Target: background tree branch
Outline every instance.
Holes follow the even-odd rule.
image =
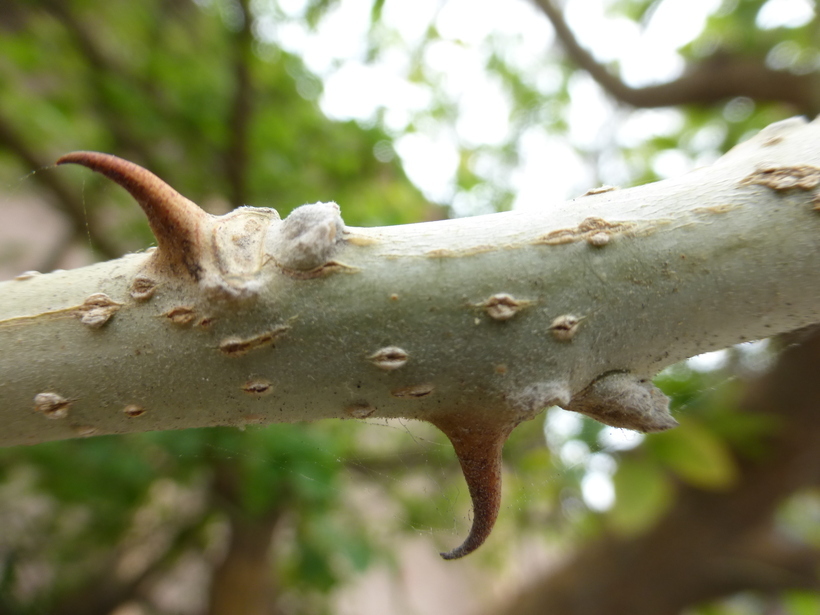
[[[242,15],[241,26],[234,35],[232,43],[233,67],[233,96],[226,124],[229,128],[228,133],[228,141],[224,156],[224,163],[229,191],[228,197],[234,208],[249,204],[249,196],[247,188],[247,174],[251,164],[248,154],[248,132],[252,118],[254,89],[252,82],[251,65],[253,58],[253,16],[248,0],[240,0],[238,4]]]
[[[811,74],[799,75],[769,68],[762,58],[743,57],[719,51],[696,63],[690,63],[681,78],[662,84],[637,88],[629,86],[607,68],[596,61],[591,53],[580,44],[553,0],[535,0],[536,4],[550,20],[566,54],[616,100],[640,108],[648,108],[687,105],[710,106],[734,97],[743,96],[759,101],[778,102],[790,105],[796,112],[812,117],[820,113],[820,105],[814,84],[816,77]]]

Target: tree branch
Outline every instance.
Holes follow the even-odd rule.
[[[814,75],[801,75],[769,69],[762,60],[725,55],[716,55],[688,68],[688,72],[678,79],[667,83],[639,88],[630,87],[595,60],[593,56],[580,45],[553,0],[535,0],[536,5],[541,8],[552,24],[556,34],[568,56],[594,79],[602,88],[619,101],[641,108],[650,108],[691,104],[707,106],[738,96],[744,96],[759,101],[781,102],[790,105],[798,112],[813,117],[820,111],[820,103],[815,92],[814,84],[816,79]]]
[[[253,111],[252,106],[253,92],[250,65],[253,54],[252,14],[248,0],[239,0],[243,18],[242,26],[233,38],[234,94],[228,122],[229,129],[229,140],[225,155],[226,173],[230,190],[230,201],[234,207],[239,207],[248,203],[247,182],[247,171],[249,167],[247,139]]]
[[[274,544],[275,529],[282,519],[286,505],[283,501],[260,515],[252,515],[241,509],[240,479],[233,463],[221,461],[214,465],[215,477],[212,493],[214,504],[225,512],[230,524],[230,536],[227,550],[222,560],[214,569],[209,592],[208,615],[231,615],[238,612],[247,615],[269,615],[274,607],[277,591],[274,574],[270,562],[270,554]]]
[[[411,418],[436,424],[454,443],[477,513],[468,547],[449,554],[461,556],[481,543],[498,508],[500,445],[514,426],[554,404],[613,425],[649,432],[673,427],[665,397],[648,381],[658,370],[683,358],[820,321],[820,196],[820,124],[795,119],[774,124],[711,165],[683,177],[628,190],[603,192],[541,210],[374,229],[345,227],[335,203],[299,206],[284,221],[271,209],[241,208],[221,217],[209,216],[149,172],[110,156],[77,152],[60,160],[88,165],[127,188],[149,216],[159,249],[87,268],[0,284],[0,348],[0,381],[14,384],[0,388],[0,446],[99,434],[339,418]]]

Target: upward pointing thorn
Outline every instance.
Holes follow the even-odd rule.
[[[442,558],[446,560],[458,559],[467,555],[481,546],[492,531],[500,509],[502,480],[501,473],[503,445],[516,423],[475,423],[463,422],[457,418],[435,419],[430,421],[444,432],[452,443],[461,466],[473,504],[473,522],[469,535],[460,546],[446,553],[441,553]]]
[[[78,151],[64,155],[57,161],[58,165],[70,163],[79,164],[105,175],[129,192],[142,208],[147,216],[150,227],[157,241],[156,263],[165,265],[171,275],[187,274],[198,281],[202,274],[205,249],[208,240],[207,233],[212,217],[192,202],[180,194],[151,172],[133,163],[112,155],[87,151]]]

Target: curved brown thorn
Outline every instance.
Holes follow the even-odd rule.
[[[57,161],[58,165],[70,163],[82,165],[104,175],[128,191],[139,204],[147,216],[150,227],[157,240],[157,260],[167,265],[173,275],[186,272],[197,281],[201,277],[203,248],[206,240],[205,234],[211,216],[155,175],[142,167],[113,155],[87,151],[78,151],[64,155]]]
[[[501,473],[503,445],[515,424],[511,423],[496,424],[470,422],[476,420],[463,416],[459,418],[435,419],[431,422],[447,435],[454,448],[463,472],[473,504],[473,523],[468,536],[460,546],[441,555],[444,560],[457,559],[467,555],[482,545],[492,531],[500,509],[502,480]]]

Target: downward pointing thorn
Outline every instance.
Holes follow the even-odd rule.
[[[158,248],[156,255],[157,262],[166,266],[172,275],[189,274],[195,281],[201,277],[207,234],[212,217],[151,172],[135,164],[112,155],[86,151],[76,151],[63,156],[57,161],[58,165],[73,163],[87,167],[108,177],[129,192],[142,208],[147,216],[150,227],[157,240]]]
[[[472,552],[482,545],[492,531],[500,509],[502,480],[501,476],[502,448],[515,423],[496,424],[487,422],[479,423],[472,422],[464,417],[435,419],[430,421],[446,434],[454,448],[463,472],[473,504],[473,523],[468,536],[460,546],[440,555],[446,560],[458,559]]]

